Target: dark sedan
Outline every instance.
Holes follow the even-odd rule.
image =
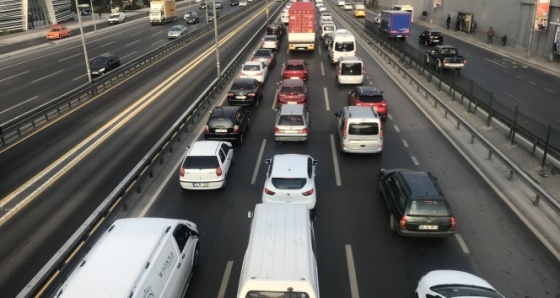
[[[231,88],[227,94],[227,97],[229,105],[246,106],[251,106],[258,107],[262,98],[262,87],[261,83],[257,80],[252,78],[237,78],[233,83]]]
[[[237,106],[225,106],[223,107],[217,107],[212,111],[205,127],[205,134],[204,136],[206,140],[217,140],[234,141],[237,145],[242,145],[245,134],[249,128],[250,122],[249,114],[245,108]]]
[[[230,2],[230,6],[239,6],[239,1],[237,0],[231,0]]]
[[[112,70],[120,66],[120,59],[116,55],[109,53],[105,53],[90,60],[90,68],[91,76],[96,77],[94,76],[99,76],[103,75]]]
[[[425,30],[419,37],[419,43],[426,45],[443,44],[443,36],[441,32],[433,30]]]
[[[207,4],[204,2],[202,2],[201,4],[200,2],[199,9],[203,10],[207,9]]]
[[[378,189],[379,193],[383,198],[388,208],[390,215],[390,228],[398,234],[405,236],[418,236],[441,237],[455,234],[456,220],[450,207],[437,182],[437,179],[428,172],[403,169],[399,169],[389,170],[381,169],[378,181]]]
[[[276,56],[274,52],[270,49],[266,49],[260,48],[254,54],[252,58],[252,61],[258,61],[262,62],[270,68],[274,67],[276,63]]]
[[[194,11],[188,11],[184,16],[184,17],[186,24],[195,24],[200,22],[200,18],[198,14]]]

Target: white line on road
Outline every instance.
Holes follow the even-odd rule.
[[[272,103],[272,110],[276,110],[277,105],[278,91],[279,93],[278,88],[275,93],[274,99]]]
[[[479,77],[475,76],[471,76],[478,81],[483,82],[481,83],[485,83],[485,81]]]
[[[523,77],[519,75],[514,76],[519,79],[523,80]]]
[[[34,83],[50,77],[64,71],[65,70],[60,70],[58,71],[53,73],[47,76],[45,76],[36,80],[35,80],[30,83]]]
[[[81,75],[73,79],[73,81],[75,81],[81,79],[83,78],[81,77],[87,77],[87,74],[82,74],[84,75]]]
[[[416,166],[419,166],[420,165],[418,161],[414,155],[411,155],[411,158],[413,162]]]
[[[22,102],[20,102],[20,103],[5,110],[0,112],[0,114],[2,114],[11,110],[19,106],[24,104],[37,98],[39,97],[37,96],[35,96],[31,98]]]
[[[501,64],[490,59],[484,59],[487,60],[489,62],[490,62],[504,68],[508,68],[507,67]]]
[[[460,234],[457,233],[454,235],[463,251],[466,254],[470,254],[470,251],[467,246],[463,239],[460,235]]]
[[[322,76],[325,76],[324,66],[322,60],[320,63],[321,72]]]
[[[553,93],[555,92],[551,89],[547,88],[545,88],[545,90],[551,93]]]
[[[347,244],[346,243],[345,247],[347,263],[348,270],[350,283],[351,297],[354,298],[359,298],[359,294],[357,280],[353,256],[351,245]]]
[[[324,87],[324,95],[326,107],[326,111],[330,111],[330,107],[329,102],[327,89],[328,88]]]
[[[321,51],[322,51],[320,46],[319,48],[318,46],[319,55],[323,54],[322,53]]]
[[[524,101],[508,93],[505,93],[506,95],[519,102],[523,104],[526,104]]]
[[[390,115],[392,114],[388,114],[387,116],[389,120],[393,120],[392,116]]]
[[[125,47],[127,47],[136,43],[140,42],[140,40],[136,40],[136,41],[126,44]]]
[[[145,33],[142,31],[131,35],[129,36],[131,37]]]
[[[135,51],[133,52],[128,54],[120,58],[122,59],[126,58],[137,53],[137,51]]]
[[[409,146],[406,140],[402,139],[402,142],[405,147],[405,148],[409,148]]]
[[[152,46],[160,43],[164,40],[161,39],[157,41],[153,43],[152,42]]]
[[[65,60],[70,59],[74,57],[82,55],[82,53],[79,53],[69,56],[66,57],[58,60],[58,62],[64,61]]]
[[[9,77],[3,78],[5,79],[0,80],[0,82],[2,82],[9,79],[19,76],[23,74],[25,74],[29,72],[30,71],[26,71]]]
[[[528,81],[529,84],[537,86],[536,85],[538,84],[534,83],[536,82]]]
[[[263,140],[259,153],[251,181],[251,185],[254,185],[256,181],[259,168],[261,163],[264,150],[264,149],[266,145],[266,139],[263,139]]]
[[[226,266],[225,270],[220,287],[217,298],[222,298],[225,296],[225,292],[227,287],[228,281],[229,283],[229,278],[231,274],[233,263],[233,261],[228,261]]]
[[[112,41],[110,42],[104,43],[104,44],[99,46],[99,48],[105,47],[109,45],[114,43],[116,41]]]
[[[331,133],[330,137],[331,147],[331,151],[333,159],[334,168],[336,184],[337,186],[341,186],[341,178],[340,174],[339,165],[336,152],[336,149],[334,137]]]
[[[394,125],[394,128],[397,133],[401,132],[400,131],[399,127],[396,125]]]

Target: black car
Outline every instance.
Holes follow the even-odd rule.
[[[91,76],[99,76],[103,75],[116,68],[120,66],[120,62],[119,58],[115,55],[110,53],[107,53],[96,57],[90,60],[90,70]]]
[[[276,35],[279,41],[280,40],[281,41],[285,35],[286,33],[286,28],[284,24],[282,23],[272,23],[267,26],[265,35]]]
[[[270,68],[274,67],[276,63],[276,56],[274,52],[270,49],[266,49],[260,48],[254,54],[252,58],[252,61],[259,61],[264,63],[264,64]]]
[[[231,0],[230,2],[230,6],[237,6],[239,5],[239,1],[237,0]]]
[[[322,41],[323,45],[324,48],[328,48],[332,45],[333,41],[331,34],[327,34],[329,33],[325,34]]]
[[[223,4],[222,0],[215,0],[215,3],[216,9],[221,9],[223,8]]]
[[[262,87],[261,83],[257,80],[252,78],[237,78],[233,83],[232,87],[227,94],[228,103],[231,105],[246,106],[252,106],[257,107],[262,99]]]
[[[190,11],[185,14],[184,18],[186,22],[186,24],[195,24],[200,22],[200,18],[198,15],[195,11]]]
[[[250,122],[250,117],[248,112],[245,108],[237,106],[225,106],[223,107],[217,107],[212,111],[210,112],[210,116],[205,127],[205,134],[204,136],[206,140],[217,140],[234,141],[237,145],[242,145],[245,134],[249,128]]]
[[[390,216],[390,228],[398,234],[405,236],[424,236],[441,237],[455,234],[456,220],[450,207],[437,182],[437,179],[428,172],[403,169],[399,169],[389,170],[381,169],[378,181],[378,191],[383,198],[389,210]]]
[[[202,2],[201,4],[200,2],[199,9],[203,10],[207,9],[207,4],[204,2]]]
[[[220,17],[219,12],[220,11],[216,11],[216,16],[214,16],[214,10],[209,9],[207,13],[207,21],[209,22],[213,22],[215,18],[219,18]]]
[[[441,32],[433,30],[425,30],[419,37],[419,43],[426,45],[441,44],[439,45],[443,44],[443,36]]]
[[[89,9],[84,9],[80,10],[80,15],[83,16],[87,16],[91,15],[91,10]]]

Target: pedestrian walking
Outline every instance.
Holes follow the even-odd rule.
[[[447,29],[449,30],[450,27],[451,17],[449,14],[446,20]]]
[[[487,43],[493,43],[493,40],[492,40],[495,33],[493,28],[491,27],[490,27],[487,33]]]

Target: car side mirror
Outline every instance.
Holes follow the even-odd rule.
[[[313,165],[317,165],[319,163],[318,160],[314,160],[313,163]]]
[[[340,116],[340,114],[338,113],[334,113],[334,114],[338,119]]]
[[[270,165],[271,163],[271,159],[265,159],[265,164]]]
[[[248,211],[247,215],[249,219],[253,219],[254,215],[254,212],[252,211]]]

